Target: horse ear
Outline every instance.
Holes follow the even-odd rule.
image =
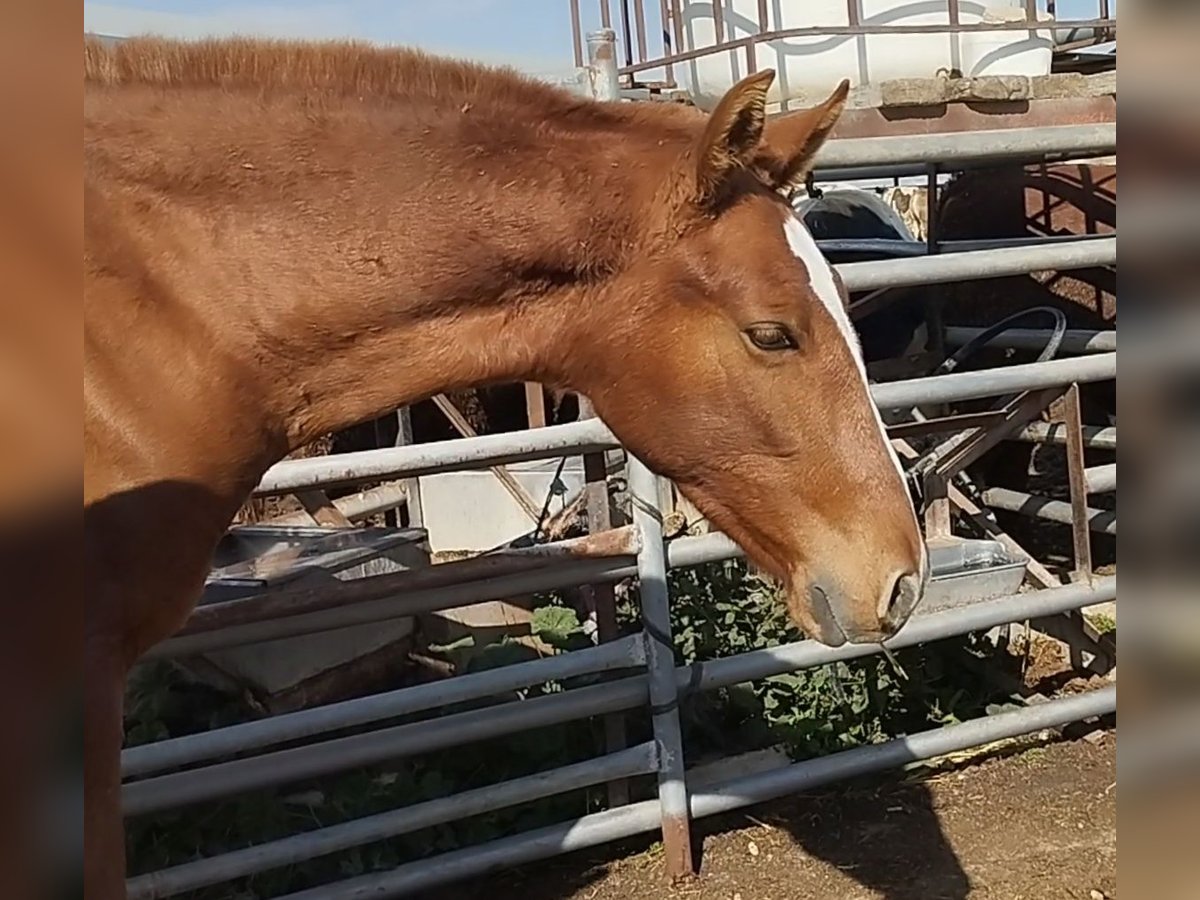
[[[845,106],[850,87],[850,80],[843,80],[830,97],[819,106],[779,117],[766,124],[763,130],[762,140],[752,164],[773,188],[781,190],[795,187],[803,183],[811,169],[814,158],[836,124]]]
[[[765,111],[767,92],[774,79],[774,70],[764,70],[744,78],[727,91],[711,114],[699,142],[696,158],[696,201],[702,204],[709,203],[717,197],[731,174],[750,165],[759,149],[766,117]]]

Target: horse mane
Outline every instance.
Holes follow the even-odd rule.
[[[310,42],[239,37],[190,41],[140,37],[113,43],[88,35],[84,45],[84,82],[101,86],[146,85],[181,87],[218,86],[225,89],[268,90],[273,89],[377,99],[418,98],[440,105],[475,104],[536,109],[539,116],[582,113],[602,119],[608,118],[600,104],[522,74],[513,69],[438,57],[411,48],[381,47],[354,40]]]

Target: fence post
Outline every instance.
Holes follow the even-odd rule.
[[[411,477],[402,481],[406,491],[406,504],[409,526],[413,528],[422,528],[424,523],[420,485],[418,477]],[[397,409],[398,430],[394,446],[410,446],[415,443],[413,433],[410,407],[404,406]],[[399,524],[399,513],[397,513],[397,524]]]
[[[589,536],[599,534],[612,528],[605,452],[583,455],[587,520]],[[620,636],[617,625],[615,588],[612,583],[583,585],[580,590],[588,616],[592,619],[595,629],[593,637],[598,642],[616,641]],[[613,753],[625,749],[627,741],[624,713],[613,713],[604,717],[603,724],[606,753]],[[624,779],[607,783],[607,792],[610,808],[630,803],[629,782]],[[597,417],[589,400],[584,395],[578,395],[580,421]]]
[[[593,98],[602,101],[614,101],[619,99],[619,77],[616,54],[616,32],[610,28],[602,28],[587,35],[588,75],[590,91]]]
[[[666,572],[666,563],[657,477],[637,458],[628,454],[628,486],[634,524],[640,530],[642,546],[638,556],[639,590],[646,649],[653,730],[660,754],[659,785],[663,840],[668,877],[674,878],[693,873],[693,868],[688,802],[673,653]]]

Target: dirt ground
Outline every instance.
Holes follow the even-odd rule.
[[[1038,747],[920,778],[886,780],[797,796],[696,825],[701,849],[701,875],[670,888],[663,877],[661,846],[648,842],[583,853],[455,887],[443,896],[464,900],[831,900],[1104,900],[1116,897],[1116,733]]]

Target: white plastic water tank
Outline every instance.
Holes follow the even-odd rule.
[[[1053,28],[1026,28],[1024,7],[1009,3],[983,3],[958,0],[960,23],[1013,23],[1012,30],[950,34],[888,34],[809,36],[785,39],[756,45],[756,67],[776,70],[769,112],[779,111],[783,99],[796,108],[822,101],[840,80],[848,77],[855,86],[901,78],[928,78],[958,72],[965,76],[1000,75],[1044,75],[1050,72],[1053,49]],[[707,55],[676,67],[676,76],[698,106],[710,109],[729,87],[748,73],[744,47]],[[861,24],[894,27],[949,24],[948,0],[858,0]],[[848,0],[769,0],[767,31],[809,27],[849,26]],[[682,0],[684,51],[714,46],[717,39],[712,0]],[[735,40],[757,33],[758,0],[717,0],[723,12],[723,40]],[[1052,22],[1052,17],[1042,11],[1039,21]]]

